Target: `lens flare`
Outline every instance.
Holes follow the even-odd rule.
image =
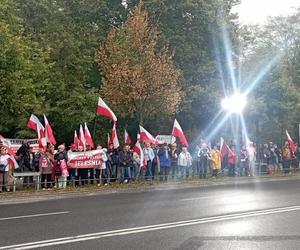
[[[222,100],[221,105],[224,110],[230,113],[232,113],[241,114],[246,106],[247,105],[247,101],[246,96],[247,95],[236,92],[235,94]]]

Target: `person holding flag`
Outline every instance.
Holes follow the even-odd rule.
[[[146,162],[146,170],[145,179],[148,180],[152,180],[153,175],[152,170],[152,163],[155,156],[152,148],[150,143],[146,143],[146,144],[143,150],[145,162]]]
[[[158,150],[158,154],[160,165],[161,170],[160,175],[160,181],[167,181],[168,179],[169,172],[171,167],[171,158],[172,158],[170,149],[169,148],[167,143],[164,143],[163,147],[162,148]]]

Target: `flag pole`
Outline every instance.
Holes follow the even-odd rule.
[[[93,134],[93,140],[95,140],[96,127],[97,119],[97,113],[95,117],[94,118]]]

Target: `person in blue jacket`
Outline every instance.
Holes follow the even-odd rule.
[[[160,179],[162,182],[164,178],[165,181],[167,181],[171,165],[171,152],[166,142],[160,150],[159,148],[158,154],[160,165],[160,172],[161,176]]]

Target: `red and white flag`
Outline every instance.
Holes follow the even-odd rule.
[[[125,130],[125,144],[130,145],[131,145],[132,141],[126,129]]]
[[[75,129],[74,134],[73,144],[77,145],[76,146],[77,149],[79,144],[78,134],[77,136],[77,132]]]
[[[114,124],[117,120],[117,118],[113,112],[106,104],[103,100],[103,99],[99,97],[98,104],[96,112],[98,114],[109,118],[113,120],[114,122]]]
[[[116,127],[116,123],[114,123],[112,130],[111,140],[110,140],[113,145],[115,149],[119,147],[120,146],[117,134]]]
[[[36,131],[38,135],[38,137],[39,139],[45,137],[45,130],[43,126],[39,120],[36,116],[32,114],[30,117],[30,118],[27,124],[28,127]]]
[[[188,147],[189,145],[185,136],[181,127],[176,119],[175,118],[174,123],[172,133],[171,135],[176,137],[179,138],[180,141],[183,146]]]
[[[139,133],[140,137],[139,140],[142,141],[146,142],[147,143],[155,143],[156,141],[156,139],[145,129],[140,125],[139,127],[140,129],[140,135]]]
[[[54,145],[56,144],[56,140],[54,136],[52,128],[45,115],[44,114],[45,130],[45,134],[47,141]]]
[[[147,163],[146,163],[143,150],[141,146],[139,141],[138,140],[133,148],[133,151],[137,154],[139,155],[140,161],[140,167],[142,167],[146,166]]]
[[[84,151],[86,150],[86,144],[83,128],[81,124],[80,123],[79,136],[79,145],[83,147]]]
[[[220,139],[220,149],[221,157],[223,160],[224,156],[228,153],[226,152],[229,152],[229,148],[227,144],[225,142],[222,136]]]
[[[91,146],[92,150],[94,147],[93,139],[92,138],[89,130],[86,123],[85,122],[85,127],[84,134],[86,145],[87,145]]]
[[[10,165],[12,166],[14,170],[18,168],[19,168],[19,166],[15,158],[13,158],[15,157],[11,155],[7,160]]]
[[[9,155],[14,156],[16,156],[15,152],[11,149],[10,144],[1,134],[0,136],[0,140],[2,147],[4,147]]]
[[[288,142],[290,146],[292,152],[295,153],[297,149],[296,150],[296,145],[293,140],[289,134],[287,130],[286,129],[286,134]]]

